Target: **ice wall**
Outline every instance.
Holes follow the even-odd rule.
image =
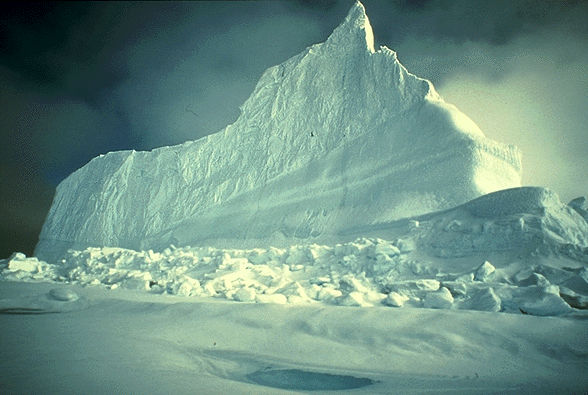
[[[520,185],[520,154],[516,148],[489,140],[469,118],[441,99],[430,82],[412,75],[399,63],[395,52],[385,47],[375,50],[372,30],[362,5],[358,2],[352,8],[347,17],[324,43],[314,45],[283,63],[267,70],[260,79],[253,93],[243,106],[238,120],[221,131],[196,141],[146,152],[122,151],[99,156],[60,183],[35,253],[44,259],[56,259],[70,247],[111,246],[140,249],[165,247],[169,245],[228,245],[291,244],[300,241],[310,242],[334,237],[350,228],[370,225],[455,206],[486,193]]]

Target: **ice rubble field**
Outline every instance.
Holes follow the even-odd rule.
[[[217,297],[244,302],[305,304],[314,303],[354,306],[371,306],[379,304],[397,307],[402,306],[513,312],[540,315],[556,315],[572,312],[571,308],[562,297],[578,307],[587,307],[588,270],[584,268],[561,269],[545,264],[524,270],[520,261],[498,270],[487,260],[473,270],[458,271],[412,258],[410,242],[402,239],[392,242],[379,239],[360,239],[354,242],[329,246],[309,245],[278,249],[229,250],[210,248],[179,248],[167,249],[161,253],[137,251],[115,248],[89,248],[83,251],[70,251],[61,265],[52,265],[16,254],[4,264],[3,278],[7,280],[49,280],[85,285],[102,285],[112,289],[119,288],[136,289],[158,294]],[[512,279],[508,273],[517,272]]]
[[[244,302],[303,304],[317,303],[352,306],[370,306],[379,305],[474,310],[542,315],[558,315],[588,308],[588,256],[586,252],[588,224],[577,210],[559,202],[557,195],[545,189],[527,187],[502,191],[487,195],[454,209],[382,225],[370,231],[395,237],[388,239],[364,237],[349,242],[330,245],[296,245],[283,248],[227,249],[208,247],[169,247],[160,252],[110,248],[88,248],[82,251],[70,250],[60,262],[53,264],[16,254],[0,264],[0,278],[16,281],[51,281],[141,290],[157,294],[214,297]]]

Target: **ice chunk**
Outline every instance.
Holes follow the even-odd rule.
[[[25,254],[19,252],[15,252],[9,257],[7,268],[11,271],[20,271],[32,273],[37,272],[39,268],[39,261],[36,257],[27,258]]]
[[[588,283],[586,274],[587,270],[583,269],[584,276],[581,276],[582,272],[579,274],[575,274],[567,280],[561,283],[561,285],[576,292],[580,294],[587,295],[588,297]]]
[[[454,299],[450,291],[445,287],[441,287],[438,291],[432,292],[427,293],[424,299],[424,307],[428,308],[447,309],[451,308],[454,301]]]
[[[496,270],[494,266],[489,262],[485,261],[476,271],[474,276],[474,280],[477,281],[481,281],[483,282],[488,280]]]
[[[25,254],[20,252],[15,252],[7,259],[10,261],[14,260],[15,261],[19,261],[26,260],[27,258]]]
[[[59,301],[69,302],[70,301],[75,301],[79,299],[79,295],[75,292],[70,289],[64,288],[55,288],[49,291],[49,296],[53,299]]]
[[[570,289],[566,287],[560,286],[560,295],[563,300],[572,307],[578,309],[588,309],[588,295],[584,294],[585,295],[579,294]]]
[[[524,291],[519,294],[520,304],[520,311],[525,314],[544,316],[560,315],[570,312],[571,308],[560,296],[558,287],[554,286],[543,287],[539,286],[533,286]]]
[[[36,272],[38,269],[38,261],[35,259],[29,259],[25,260],[13,260],[9,261],[8,265],[8,269],[14,271]]]
[[[492,288],[483,288],[472,294],[473,295],[467,304],[468,309],[475,310],[497,312],[501,310],[501,301],[500,297],[496,294]]]
[[[256,293],[254,289],[250,288],[240,288],[233,296],[233,297],[236,301],[245,302],[251,302],[255,301],[256,297]]]
[[[538,273],[532,273],[530,276],[524,279],[519,281],[518,284],[521,286],[531,286],[536,285],[542,287],[546,287],[550,284],[548,280],[542,275]]]
[[[366,300],[365,295],[360,292],[355,291],[348,294],[338,298],[338,303],[343,306],[355,306],[366,307],[373,306],[373,304]]]
[[[416,287],[421,290],[425,290],[432,291],[438,290],[440,286],[440,282],[438,280],[430,279],[422,279],[415,281],[415,283]]]
[[[386,298],[383,302],[385,304],[389,306],[398,307],[402,307],[407,300],[409,300],[409,297],[400,294],[396,292],[390,292]]]

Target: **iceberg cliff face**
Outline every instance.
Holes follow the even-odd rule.
[[[69,247],[112,246],[138,249],[161,248],[168,245],[277,244],[333,238],[351,228],[370,225],[455,206],[487,193],[520,185],[520,155],[517,149],[487,139],[469,118],[441,99],[430,82],[412,75],[398,62],[395,52],[385,47],[375,50],[372,30],[362,5],[358,1],[344,21],[324,43],[315,45],[263,74],[237,121],[219,132],[196,141],[146,152],[122,151],[99,156],[60,183],[35,254],[44,259],[56,259]]]

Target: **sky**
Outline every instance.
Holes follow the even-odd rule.
[[[0,3],[0,188],[0,258],[19,250],[31,255],[58,183],[93,157],[112,150],[129,149],[143,150],[193,140],[218,131],[237,119],[240,106],[251,93],[264,70],[325,39],[347,14],[353,0],[293,1],[190,2],[34,2]],[[374,31],[376,44],[396,50],[400,61],[414,74],[431,80],[441,95],[471,117],[490,138],[517,146],[523,151],[523,184],[544,186],[556,191],[564,202],[588,192],[588,2],[568,0],[417,0],[363,1]]]

